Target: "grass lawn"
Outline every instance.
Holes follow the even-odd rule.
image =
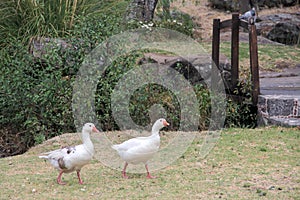
[[[159,171],[153,171],[153,175],[158,177],[154,179],[145,179],[146,174],[129,174],[130,179],[123,179],[119,171],[103,166],[99,161],[94,160],[82,169],[82,177],[85,184],[79,186],[76,173],[64,174],[62,179],[68,183],[64,186],[56,184],[56,178],[59,173],[47,163],[37,157],[39,153],[56,148],[67,143],[78,143],[79,138],[77,134],[65,134],[47,141],[31,149],[26,154],[0,159],[1,174],[0,185],[1,194],[0,199],[219,199],[299,199],[300,195],[300,131],[296,128],[267,127],[254,129],[228,129],[223,131],[215,147],[204,160],[199,154],[204,135],[199,133],[184,155],[171,165]],[[162,134],[163,141],[166,134]],[[148,167],[151,169],[151,162]]]
[[[259,64],[260,70],[267,71],[278,71],[282,70],[282,66],[286,65],[290,67],[295,67],[293,66],[300,63],[300,48],[295,46],[282,45],[264,44],[258,44],[258,54]],[[249,44],[242,42],[239,45],[239,64],[241,68],[241,71],[245,70],[249,70],[250,66],[249,53]],[[220,53],[224,54],[230,61],[231,51],[231,42],[221,42],[220,47]],[[211,52],[211,43],[202,42],[204,43],[200,43],[204,48],[207,52]]]

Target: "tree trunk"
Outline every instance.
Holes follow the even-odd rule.
[[[257,3],[258,0],[240,0],[240,14],[242,14],[248,11],[254,7],[256,10],[257,12],[258,8]]]
[[[131,21],[131,20],[146,21],[150,21],[153,19],[154,13],[158,0],[132,0],[132,1],[129,5],[127,11],[126,20]]]
[[[240,14],[243,14],[251,9],[250,2],[249,0],[240,0]]]

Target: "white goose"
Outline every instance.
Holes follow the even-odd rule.
[[[129,178],[126,174],[126,169],[129,163],[132,164],[144,163],[147,173],[147,178],[156,178],[151,176],[149,171],[148,168],[147,162],[151,159],[158,150],[160,145],[160,141],[159,130],[166,126],[170,125],[169,124],[165,119],[161,118],[154,123],[154,124],[152,128],[151,135],[152,136],[144,137],[139,137],[130,139],[122,143],[117,145],[113,145],[112,148],[116,150],[120,156],[125,162],[125,164],[122,173],[123,178]]]
[[[83,166],[89,163],[92,158],[94,154],[94,147],[92,142],[90,139],[90,132],[99,132],[93,123],[86,123],[82,129],[82,138],[83,144],[75,146],[67,147],[44,153],[38,157],[48,160],[55,168],[59,170],[59,174],[57,178],[57,183],[63,185],[65,184],[61,179],[63,173],[68,173],[76,171],[78,176],[79,184],[83,184],[80,175],[80,171]]]

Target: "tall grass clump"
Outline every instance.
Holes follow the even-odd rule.
[[[120,1],[113,2],[109,1],[104,2],[96,0],[18,0],[4,0],[0,2],[0,42],[1,46],[7,44],[6,38],[16,38],[20,39],[22,43],[27,42],[32,37],[36,36],[43,37],[62,38],[67,37],[74,28],[74,26],[81,22],[76,22],[79,16],[92,16],[96,17],[101,14],[109,12],[111,13],[111,9]],[[119,7],[121,12],[126,3],[122,2]],[[115,13],[119,13],[118,9]],[[98,20],[102,20],[100,16]]]

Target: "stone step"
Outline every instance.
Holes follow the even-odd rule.
[[[259,120],[259,124],[262,125],[269,125],[292,126],[300,126],[300,95],[260,95],[259,98],[258,102]]]

